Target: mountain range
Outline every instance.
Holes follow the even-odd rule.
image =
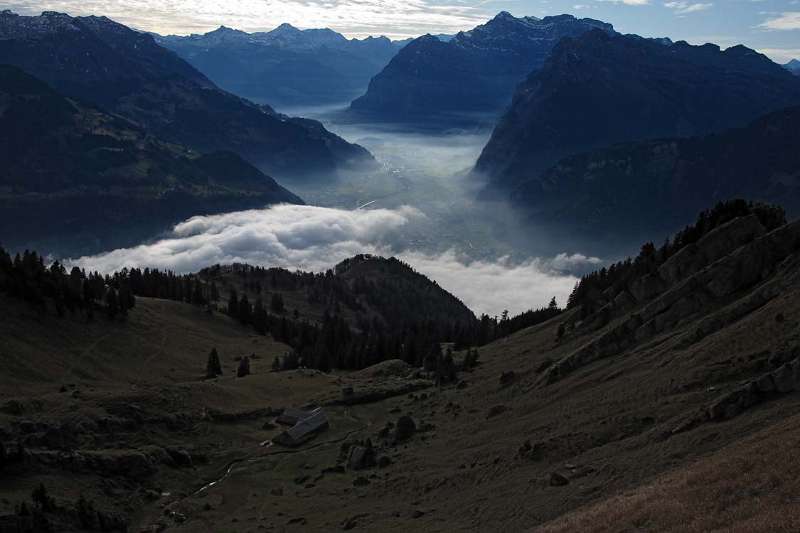
[[[546,223],[581,234],[602,234],[641,239],[648,235],[666,234],[676,229],[703,206],[734,198],[744,198],[783,205],[791,216],[800,214],[800,114],[800,106],[774,112],[743,127],[701,137],[663,139],[621,144],[565,158],[539,176],[517,183],[511,194],[513,203],[528,212],[539,224]]]
[[[363,39],[349,39],[330,29],[299,29],[284,23],[273,31],[249,33],[224,27],[202,35],[179,36],[155,36],[156,42],[174,51],[225,90],[254,101],[268,103],[279,107],[316,106],[350,101],[365,90],[369,82],[408,41],[392,41],[385,37],[370,37]]]
[[[638,36],[613,34],[605,31],[590,31],[576,38],[566,38],[557,45],[542,69],[534,73],[519,86],[510,107],[495,128],[476,165],[477,172],[489,178],[490,188],[511,187],[520,180],[532,179],[564,157],[623,142],[669,137],[699,136],[743,125],[769,112],[800,103],[800,80],[766,57],[741,45],[724,50],[714,45],[693,46],[686,43],[644,39]]]
[[[228,150],[237,153],[262,170],[281,177],[333,172],[345,165],[372,160],[370,154],[360,146],[354,145],[329,132],[318,122],[281,115],[268,106],[255,104],[220,89],[204,75],[172,52],[158,45],[151,35],[135,31],[104,17],[71,17],[62,13],[46,12],[37,17],[19,16],[7,10],[0,13],[0,62],[17,66],[47,83],[66,96],[88,102],[135,122],[163,140],[179,143],[201,152]]]
[[[784,65],[784,69],[785,68],[794,74],[800,76],[800,60],[794,59]]]
[[[613,33],[612,25],[590,19],[578,19],[568,14],[540,19],[533,17],[516,18],[503,11],[490,21],[469,31],[457,33],[450,41],[427,35],[412,41],[395,56],[384,69],[371,80],[367,93],[352,102],[351,111],[375,119],[398,120],[425,120],[442,115],[461,113],[499,113],[511,100],[514,87],[528,75],[541,67],[555,45],[564,37],[577,36],[593,29]]]
[[[254,208],[276,203],[303,203],[300,199],[234,153],[224,151],[201,154],[178,145],[160,140],[126,119],[62,96],[43,82],[12,66],[0,64],[0,231],[4,245],[16,249],[37,247],[56,253],[96,253],[103,250],[133,245],[191,216]]]

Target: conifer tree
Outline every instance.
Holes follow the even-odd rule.
[[[274,313],[282,314],[285,310],[284,303],[282,296],[278,293],[273,293],[272,296],[270,305],[271,309]]]
[[[119,312],[119,303],[117,293],[115,289],[109,288],[106,294],[106,311],[109,318],[112,319],[116,318]]]
[[[216,348],[212,348],[212,349],[208,357],[206,369],[206,377],[210,379],[223,375],[221,364]]]
[[[239,365],[237,371],[237,376],[241,378],[246,376],[250,374],[250,359],[247,355],[240,360]]]
[[[231,289],[230,292],[227,307],[227,313],[231,318],[238,319],[239,315],[239,302],[237,293],[235,289]]]

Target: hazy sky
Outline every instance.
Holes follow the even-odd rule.
[[[284,21],[302,28],[329,27],[350,36],[386,35],[394,38],[416,36],[426,33],[450,33],[471,28],[504,9],[517,16],[530,15],[539,17],[555,14],[568,13],[600,19],[614,24],[619,31],[647,36],[666,36],[695,43],[714,42],[726,47],[741,43],[760,50],[781,62],[800,55],[800,0],[472,0],[79,0],[36,1],[32,0],[0,0],[0,7],[27,14],[48,10],[64,11],[74,15],[102,14],[137,28],[163,33],[187,34],[209,31],[222,24],[249,31],[270,30]]]

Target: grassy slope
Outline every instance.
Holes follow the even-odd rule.
[[[797,482],[800,394],[788,394],[760,404],[725,422],[706,422],[690,430],[672,435],[672,429],[745,379],[759,374],[768,355],[797,345],[800,338],[800,283],[792,263],[774,277],[790,281],[789,289],[745,317],[696,342],[686,343],[701,318],[714,315],[760,288],[755,286],[631,349],[584,366],[551,385],[544,386],[536,371],[545,360],[562,358],[604,331],[555,341],[558,326],[569,314],[483,348],[479,368],[462,376],[467,387],[434,389],[353,407],[328,407],[331,429],[297,451],[258,446],[277,431],[261,428],[268,417],[255,415],[230,424],[202,416],[206,408],[239,413],[268,406],[300,405],[324,397],[336,397],[342,385],[352,383],[356,391],[375,385],[380,379],[301,372],[274,374],[266,372],[268,357],[256,360],[254,377],[198,381],[211,341],[220,349],[227,374],[233,370],[233,354],[286,349],[255,337],[226,318],[179,304],[141,299],[118,343],[99,344],[76,368],[93,376],[79,383],[80,397],[56,392],[65,363],[51,363],[47,354],[62,345],[79,354],[98,337],[75,325],[40,323],[14,315],[0,326],[5,351],[20,336],[46,339],[33,347],[25,343],[30,380],[36,377],[35,368],[52,368],[48,385],[16,385],[27,410],[21,418],[1,415],[3,424],[24,418],[40,421],[129,415],[133,406],[149,415],[186,415],[190,425],[176,429],[157,422],[144,422],[135,431],[81,436],[80,449],[118,453],[150,446],[180,445],[209,459],[191,469],[163,468],[143,482],[53,469],[8,476],[0,492],[0,505],[4,510],[41,478],[62,498],[81,490],[94,496],[103,508],[128,510],[135,528],[164,521],[176,531],[257,531],[259,527],[291,531],[331,531],[347,526],[368,531],[409,531],[494,530],[601,531],[688,530],[790,530],[800,518],[794,499]],[[371,438],[392,462],[388,468],[332,474],[322,470],[337,463],[343,440]],[[424,430],[397,448],[383,444],[377,431],[402,414],[410,414]],[[218,479],[234,459],[242,459],[220,483],[198,495],[191,494],[204,483]],[[147,487],[169,494],[149,503],[138,495]],[[551,473],[559,472],[571,480],[565,487],[550,486]],[[179,524],[163,517],[165,508],[183,513],[187,520]],[[502,371],[515,370],[517,382],[504,387],[499,380]],[[519,454],[525,441],[530,441],[536,452]],[[494,406],[505,406],[504,413],[488,416]],[[164,344],[166,354],[146,360]],[[3,367],[4,390],[12,383]],[[360,476],[370,482],[365,486],[353,485]],[[109,485],[120,493],[109,498]]]
[[[128,385],[164,385],[196,380],[202,376],[207,355],[214,346],[222,356],[223,369],[229,374],[235,370],[234,357],[254,353],[264,358],[263,365],[268,369],[274,355],[283,353],[287,348],[274,342],[268,337],[258,337],[221,314],[208,315],[202,309],[170,301],[140,298],[127,322],[111,322],[101,315],[88,325],[80,318],[58,318],[51,315],[39,317],[29,307],[7,300],[0,302],[8,312],[0,325],[0,399],[12,395],[58,389],[62,384],[85,383],[96,387]]]
[[[679,529],[689,521],[696,530],[732,527],[742,532],[765,525],[790,527],[800,516],[790,497],[796,485],[793,465],[797,463],[799,394],[790,394],[759,405],[729,421],[703,424],[692,430],[671,436],[672,429],[746,377],[760,372],[746,367],[754,354],[779,351],[796,342],[800,315],[800,287],[795,287],[739,321],[686,348],[677,347],[684,334],[694,331],[694,319],[629,351],[586,366],[553,385],[543,387],[535,370],[548,358],[558,358],[580,346],[595,335],[574,338],[560,346],[555,341],[559,318],[481,349],[482,366],[464,377],[469,386],[430,392],[426,400],[401,396],[374,405],[353,407],[350,414],[368,426],[356,435],[379,442],[377,430],[404,412],[433,427],[402,447],[381,449],[394,461],[391,467],[363,473],[371,483],[365,487],[353,487],[358,471],[298,484],[293,481],[302,472],[314,475],[337,459],[337,446],[309,449],[280,460],[260,460],[234,471],[231,477],[213,490],[220,506],[209,512],[196,512],[182,531],[213,531],[230,524],[231,517],[253,530],[258,526],[323,531],[340,528],[351,519],[361,530],[406,531],[497,530],[500,524],[508,531],[535,530],[545,524],[557,531],[619,531]],[[540,456],[520,456],[518,450],[526,440],[541,447]],[[518,381],[505,389],[498,383],[501,372],[516,370]],[[550,474],[560,472],[571,480],[565,487],[550,486]],[[488,418],[489,409],[500,404],[508,409],[503,414]],[[622,498],[633,506],[630,513],[615,510]],[[186,509],[199,509],[203,499],[183,501]],[[333,426],[331,436],[344,434],[344,428]],[[285,492],[279,497],[270,493],[278,486]],[[662,494],[674,498],[676,503],[663,502]],[[569,514],[594,503],[585,513]]]

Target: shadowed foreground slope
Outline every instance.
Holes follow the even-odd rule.
[[[437,388],[425,373],[396,362],[358,372],[325,374],[308,370],[264,374],[259,362],[252,377],[188,382],[193,370],[179,370],[175,385],[162,386],[170,377],[117,378],[126,385],[109,394],[90,382],[77,393],[59,393],[55,383],[11,393],[3,393],[2,441],[28,440],[29,462],[9,465],[2,491],[9,503],[17,501],[41,479],[60,503],[82,488],[104,511],[125,513],[134,529],[153,526],[178,531],[336,530],[393,531],[511,530],[593,531],[734,529],[738,531],[788,529],[799,519],[796,505],[788,505],[796,488],[800,359],[800,223],[782,224],[751,205],[741,215],[705,225],[664,261],[647,263],[648,246],[629,276],[605,273],[615,283],[601,291],[585,291],[557,318],[480,348],[480,364],[471,371],[461,370],[456,383]],[[309,403],[324,406],[331,427],[298,449],[258,445],[276,436],[273,407],[299,407]],[[103,460],[104,480],[83,460],[43,459],[65,453],[94,458],[93,451],[122,445],[164,460],[133,475],[114,470],[115,460]],[[74,424],[85,419],[77,446],[47,441],[46,424]],[[208,342],[221,343],[229,320],[193,309],[185,320],[202,320],[211,333]],[[2,324],[4,339],[28,335],[20,331],[36,319],[23,316]],[[164,304],[143,299],[128,319],[137,325],[145,311]],[[171,447],[189,451],[192,467],[173,459]],[[138,427],[132,437],[102,428]],[[225,352],[247,350],[232,340]],[[162,359],[183,368],[167,350]]]

